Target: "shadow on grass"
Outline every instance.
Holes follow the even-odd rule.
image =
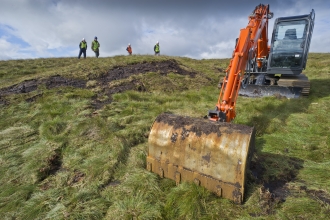
[[[320,80],[322,79],[315,79],[311,81],[311,89],[309,97],[301,97],[297,99],[293,99],[285,101],[280,105],[269,104],[260,110],[265,113],[263,115],[257,116],[252,117],[248,124],[254,126],[257,132],[257,136],[263,135],[266,128],[270,125],[271,121],[275,117],[269,117],[270,112],[269,111],[271,108],[271,112],[277,112],[276,117],[283,122],[292,114],[305,112],[310,104],[318,101],[318,99],[330,96],[330,79]]]
[[[264,214],[274,214],[276,205],[280,203],[285,202],[286,198],[290,193],[287,183],[296,179],[300,169],[302,169],[304,164],[304,160],[294,157],[287,156],[285,155],[289,149],[284,149],[283,154],[278,154],[262,152],[263,147],[266,141],[261,136],[266,133],[266,128],[271,125],[272,119],[275,117],[284,123],[291,114],[298,113],[304,113],[312,103],[316,103],[321,98],[330,96],[330,79],[320,80],[320,79],[311,80],[311,91],[309,97],[302,97],[298,99],[294,99],[283,101],[281,105],[269,104],[260,110],[265,113],[259,116],[252,117],[248,124],[254,125],[259,137],[256,142],[256,151],[254,157],[250,163],[250,175],[248,175],[248,185],[246,193],[246,198],[250,198],[255,190],[256,185],[261,186],[259,189],[260,197],[260,204]],[[268,116],[273,112],[277,114],[273,117]],[[255,214],[255,213],[250,216],[259,216],[261,213]]]

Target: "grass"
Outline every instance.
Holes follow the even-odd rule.
[[[202,117],[215,106],[219,92],[216,85],[228,64],[229,59],[195,60],[181,57],[153,56],[118,56],[106,58],[79,60],[75,58],[64,58],[0,61],[0,90],[30,79],[46,79],[51,76],[58,75],[68,78],[87,80],[87,88],[62,87],[50,89],[40,85],[36,91],[3,97],[9,104],[0,104],[0,212],[3,219],[253,219],[326,219],[329,213],[330,181],[328,177],[330,158],[330,146],[328,109],[330,109],[330,54],[312,54],[309,57],[305,73],[311,81],[311,92],[309,97],[289,100],[272,97],[260,98],[239,97],[237,104],[237,117],[234,122],[256,127],[256,152],[252,161],[262,168],[261,182],[285,181],[290,192],[285,201],[266,206],[259,198],[260,183],[249,177],[246,199],[243,205],[235,205],[231,201],[217,197],[203,188],[187,182],[176,187],[174,181],[163,179],[152,173],[146,172],[147,134],[156,116],[163,112],[169,112],[196,117]],[[195,78],[169,73],[166,77],[153,72],[133,76],[113,83],[108,86],[116,86],[137,79],[147,91],[141,92],[131,90],[112,95],[112,102],[95,111],[92,106],[93,98],[100,90],[95,79],[115,67],[146,62],[175,59],[182,68],[197,73]],[[315,196],[309,192],[322,191],[328,200]],[[25,101],[32,97],[36,97],[34,101]]]

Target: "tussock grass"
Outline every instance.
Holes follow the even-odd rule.
[[[119,56],[96,59],[57,58],[47,59],[0,61],[0,88],[5,88],[30,79],[44,79],[48,77],[58,75],[68,78],[87,80],[86,88],[61,87],[50,89],[40,85],[34,92],[12,95],[4,97],[10,104],[0,104],[0,212],[3,219],[249,219],[253,218],[266,219],[325,219],[329,213],[329,205],[324,198],[311,195],[307,190],[321,191],[330,198],[329,165],[330,155],[329,120],[327,111],[330,107],[330,63],[328,54],[310,54],[307,67],[305,72],[311,81],[311,92],[309,97],[290,100],[273,97],[261,98],[252,98],[240,97],[237,103],[237,117],[234,122],[255,127],[257,132],[256,141],[256,152],[251,162],[261,169],[257,180],[249,172],[246,200],[243,205],[236,205],[228,200],[217,197],[203,188],[190,183],[183,183],[176,187],[174,181],[160,178],[156,175],[145,170],[148,145],[147,136],[154,119],[162,112],[171,112],[175,114],[196,117],[204,117],[209,109],[213,109],[217,101],[219,93],[217,86],[220,77],[224,75],[223,70],[227,67],[229,59],[197,60],[180,57],[156,56]],[[134,90],[113,94],[110,103],[95,111],[92,104],[94,96],[103,89],[97,85],[96,78],[105,74],[114,67],[147,62],[164,61],[170,59],[176,60],[182,69],[196,73],[195,77],[170,73],[166,76],[153,72],[137,75],[109,83],[111,88],[137,80],[145,90],[139,91]],[[259,198],[259,188],[263,182],[273,184],[282,182],[290,193],[284,201],[266,207]],[[97,98],[101,101],[110,99],[105,95]]]

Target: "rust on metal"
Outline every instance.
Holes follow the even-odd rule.
[[[184,181],[194,182],[210,190],[219,196],[230,199],[237,203],[242,203],[244,196],[245,174],[248,166],[249,158],[254,147],[254,128],[248,126],[222,122],[216,122],[208,120],[174,115],[165,113],[158,116],[153,124],[149,135],[148,146],[147,168],[165,178],[175,180],[177,184]],[[161,173],[158,171],[162,169]]]

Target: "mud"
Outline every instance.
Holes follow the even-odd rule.
[[[293,188],[289,186],[288,182],[283,181],[275,182],[275,181],[270,184],[266,184],[262,186],[259,190],[259,204],[262,210],[262,213],[250,213],[251,216],[255,217],[262,216],[271,215],[275,214],[275,209],[278,204],[284,203],[287,196],[298,197],[304,192],[311,198],[317,202],[321,203],[321,205],[326,207],[330,205],[330,195],[326,192],[322,190],[308,190],[306,186],[300,186],[299,189]],[[269,185],[271,188],[265,188]]]
[[[92,104],[95,109],[100,109],[106,104],[110,104],[112,101],[112,95],[116,93],[120,93],[129,90],[133,90],[143,92],[147,90],[142,83],[135,79],[129,82],[125,82],[124,84],[118,85],[110,88],[108,83],[118,80],[126,79],[133,75],[144,74],[150,72],[155,72],[161,75],[166,75],[171,72],[182,75],[188,75],[191,77],[195,77],[197,73],[188,71],[181,68],[178,63],[174,60],[168,60],[160,62],[147,62],[130,65],[122,67],[116,67],[110,70],[104,75],[96,79],[97,81],[97,86],[101,87],[101,91],[93,98],[93,102]],[[109,98],[106,100],[100,101],[98,97],[103,97],[106,96]]]
[[[326,192],[322,190],[308,190],[306,186],[305,189],[305,190],[308,195],[315,200],[321,202],[325,205],[330,205],[330,195]]]
[[[275,210],[276,206],[286,201],[286,198],[293,193],[292,189],[288,185],[288,183],[295,180],[298,174],[298,172],[303,166],[303,160],[291,157],[289,158],[277,158],[276,161],[286,161],[291,169],[283,170],[281,175],[274,177],[265,177],[266,170],[265,166],[275,166],[272,164],[266,164],[274,162],[271,160],[267,161],[267,157],[281,157],[280,155],[276,155],[264,154],[259,156],[257,160],[252,160],[250,163],[250,170],[254,178],[249,180],[261,186],[259,190],[259,205],[262,210],[262,213],[250,213],[250,215],[254,217],[266,215],[270,215],[275,214]],[[264,181],[268,179],[272,180]]]
[[[53,76],[47,79],[42,81],[42,84],[45,84],[47,89],[50,89],[58,87],[67,86],[78,88],[85,88],[86,86],[86,81],[77,79],[70,79],[59,76]]]
[[[0,98],[10,95],[15,94],[28,93],[37,90],[40,86],[44,85],[47,89],[51,89],[57,87],[66,86],[70,86],[78,88],[85,88],[86,84],[85,80],[70,79],[62,77],[63,76],[55,75],[57,76],[53,76],[46,79],[40,79],[26,80],[21,83],[5,88],[0,89]]]
[[[166,75],[171,72],[176,73],[182,75],[190,75],[188,76],[193,77],[197,74],[194,72],[190,72],[181,68],[178,63],[174,60],[165,60],[167,61],[157,62],[147,62],[130,65],[122,67],[116,67],[108,72],[108,73],[100,78],[102,82],[107,83],[116,80],[124,79],[136,74],[151,72],[156,72],[162,75]]]
[[[35,102],[38,98],[42,97],[43,94],[41,93],[39,94],[38,94],[26,99],[27,102]]]
[[[48,176],[53,175],[59,170],[61,169],[62,163],[62,157],[61,150],[58,149],[53,152],[55,153],[51,155],[47,160],[47,164],[39,170],[39,180],[42,181],[48,177]]]
[[[72,179],[68,181],[68,185],[72,186],[73,185],[83,180],[85,176],[85,173],[82,172],[78,170],[74,170],[74,174],[72,178],[70,178]]]
[[[191,77],[195,77],[197,73],[183,69],[179,65],[175,60],[165,60],[167,61],[155,62],[147,62],[112,68],[106,73],[96,78],[89,75],[89,80],[95,80],[97,84],[88,88],[92,89],[96,87],[100,88],[92,100],[92,107],[97,110],[101,108],[105,105],[111,103],[113,94],[120,93],[129,90],[146,91],[146,89],[142,83],[135,79],[115,86],[109,87],[109,83],[118,80],[126,79],[133,75],[140,74],[144,74],[150,72],[155,72],[161,75],[166,75],[171,72],[182,75],[187,75]],[[44,79],[35,79],[23,81],[23,82],[12,86],[0,89],[0,105],[6,105],[11,104],[6,100],[6,96],[17,94],[29,93],[35,91],[39,88],[46,87],[47,89],[51,89],[59,87],[68,87],[81,88],[85,89],[87,81],[86,80],[67,78],[57,75]],[[25,100],[28,102],[33,102],[38,98],[42,96],[42,91],[38,94]],[[105,100],[99,97],[109,97]]]
[[[171,126],[176,129],[182,128],[183,132],[179,135],[183,141],[189,132],[192,132],[199,136],[203,134],[207,135],[212,134],[217,134],[218,137],[220,137],[222,132],[229,134],[235,132],[239,132],[242,134],[252,134],[253,128],[245,125],[229,123],[221,122],[214,122],[204,118],[192,118],[192,117],[176,115],[167,113],[163,113],[156,118],[156,122],[161,123],[167,124]],[[173,137],[173,141],[176,140],[176,137]],[[221,131],[220,130],[221,127]]]

